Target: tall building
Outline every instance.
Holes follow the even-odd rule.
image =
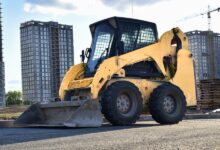
[[[196,80],[198,84],[200,80],[207,79],[220,78],[220,35],[219,33],[215,33],[212,31],[200,31],[194,30],[196,31],[191,31],[186,33],[187,37],[188,35],[189,43],[189,48],[192,52],[194,57],[195,62],[195,66]]]
[[[1,17],[2,19],[1,10],[1,0],[0,3],[0,107],[6,106],[5,105],[5,75],[4,71],[5,73],[3,58],[3,53],[2,38],[2,24]]]
[[[22,83],[23,99],[34,102],[46,102],[54,98],[58,97],[58,92],[60,84],[65,74],[69,67],[73,65],[74,60],[73,45],[73,30],[72,26],[60,24],[57,22],[49,22],[31,21],[27,21],[29,22],[22,23],[20,27],[21,50],[22,72]]]

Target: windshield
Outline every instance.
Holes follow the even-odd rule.
[[[107,24],[103,24],[98,26],[97,27],[95,31],[95,35],[94,33],[91,49],[92,49],[91,54],[87,63],[86,74],[89,74],[95,72],[96,67],[100,64],[102,60],[108,56],[108,53],[111,48],[111,46],[113,39],[114,32],[112,28]]]

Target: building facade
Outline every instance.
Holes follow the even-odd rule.
[[[5,105],[5,68],[3,60],[3,53],[2,38],[2,24],[1,17],[2,19],[1,8],[1,0],[0,3],[0,107],[4,107]]]
[[[60,84],[65,74],[69,67],[73,65],[74,61],[73,40],[73,27],[68,25],[59,24],[58,22],[49,22],[31,21],[27,21],[29,22],[22,23],[20,27],[21,50],[22,72],[22,83],[23,99],[33,102],[47,102],[57,97],[58,97],[58,93]]]
[[[220,35],[219,33],[215,33],[211,31],[199,31],[195,30],[197,31],[191,31],[186,33],[187,36],[189,40],[189,48],[192,52],[194,57],[195,64],[195,68],[196,78],[197,83],[199,83],[200,80],[207,79],[220,78],[220,57],[219,59],[220,53]]]

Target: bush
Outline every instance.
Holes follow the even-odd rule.
[[[21,105],[22,104],[22,100],[16,100],[8,99],[10,100],[6,100],[6,106],[17,105]]]
[[[24,103],[22,104],[27,105],[31,105],[31,102],[26,100],[22,102]]]
[[[15,105],[21,105],[23,101],[22,100],[22,95],[20,91],[9,91],[6,95],[6,106]]]

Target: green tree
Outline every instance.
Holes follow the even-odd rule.
[[[7,91],[6,98],[6,106],[15,105],[21,105],[22,103],[22,95],[20,91],[9,91],[8,93]]]

